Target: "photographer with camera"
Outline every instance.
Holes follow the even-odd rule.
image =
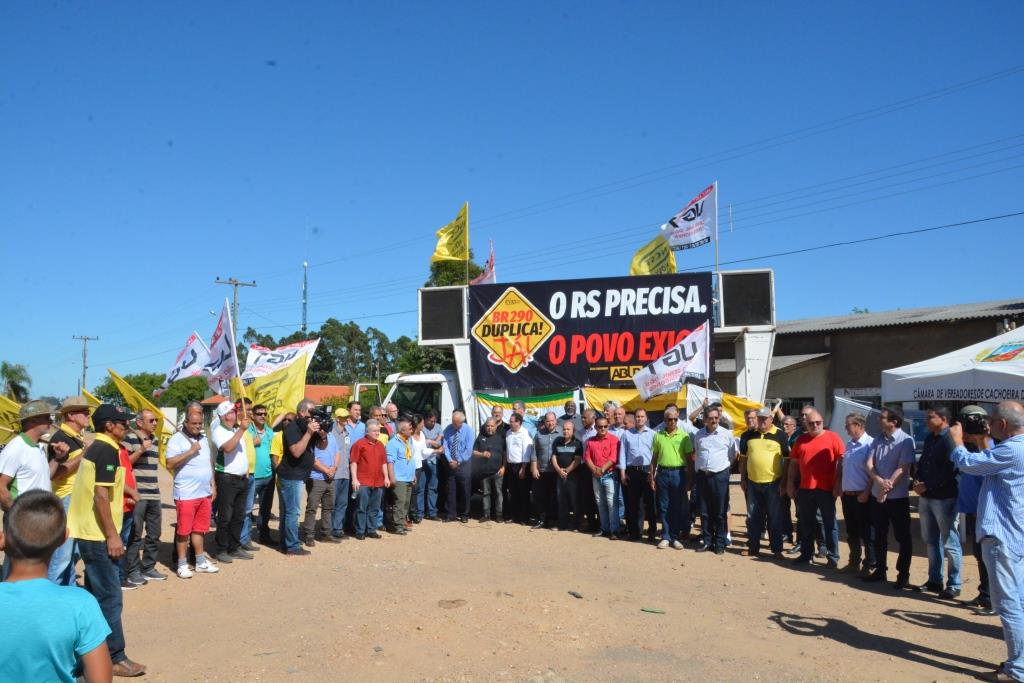
[[[988,571],[993,605],[1002,622],[1008,653],[1006,661],[987,679],[998,681],[1024,681],[1024,609],[1022,587],[1024,583],[1024,406],[1015,401],[1004,401],[999,404],[989,422],[989,432],[997,444],[989,450],[987,434],[965,433],[965,428],[958,423],[950,428],[950,435],[957,446],[952,455],[959,471],[984,477],[979,495],[976,534],[981,540],[983,556]],[[979,451],[971,452],[964,446],[971,442]],[[970,431],[978,431],[974,425]]]
[[[984,477],[960,471],[958,481],[957,513],[965,514],[964,537],[970,540],[972,553],[977,563],[979,573],[978,594],[968,605],[979,608],[981,614],[988,616],[993,615],[989,590],[988,574],[981,551],[981,542],[976,533],[978,503],[980,490]],[[988,414],[980,405],[967,405],[960,411],[960,421],[965,435],[978,434],[989,435]],[[973,441],[967,441],[964,445],[969,452],[979,452],[978,446]],[[989,447],[991,439],[987,438],[984,447]]]
[[[296,407],[296,418],[282,431],[283,453],[277,469],[277,474],[280,484],[281,522],[280,545],[282,553],[292,556],[301,556],[310,555],[309,551],[301,547],[299,539],[299,513],[302,490],[313,469],[314,451],[321,425],[312,415],[314,402],[304,398]]]

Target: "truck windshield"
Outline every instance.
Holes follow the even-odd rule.
[[[395,390],[391,399],[398,407],[401,414],[416,414],[423,415],[430,410],[440,411],[441,395],[441,383],[424,383],[422,384],[401,384]]]

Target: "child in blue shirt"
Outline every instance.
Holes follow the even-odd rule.
[[[4,655],[0,660],[0,681],[57,681],[72,683],[81,675],[87,683],[111,682],[112,666],[106,642],[110,630],[95,598],[88,592],[75,586],[60,586],[48,580],[47,569],[51,556],[67,537],[66,519],[61,501],[49,491],[33,490],[18,496],[5,517],[0,535],[0,547],[11,560],[11,572],[6,582],[0,585],[0,641],[4,645]]]

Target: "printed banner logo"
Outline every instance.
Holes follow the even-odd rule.
[[[1006,362],[1011,361],[1024,352],[1024,343],[1020,342],[1009,342],[1001,345],[993,349],[986,349],[979,353],[974,359],[978,362]]]
[[[546,316],[514,287],[509,287],[475,324],[472,330],[472,336],[488,350],[488,361],[496,365],[505,366],[512,374],[529,365],[538,349],[554,334],[555,326]]]

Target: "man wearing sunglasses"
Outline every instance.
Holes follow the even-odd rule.
[[[801,551],[792,561],[795,565],[811,564],[814,548],[814,539],[817,514],[821,514],[823,524],[828,566],[835,569],[838,565],[838,531],[835,508],[835,481],[837,464],[845,452],[845,447],[839,436],[823,427],[823,417],[815,410],[809,409],[805,421],[805,432],[794,443],[791,453],[791,464],[788,474],[788,495],[797,500],[798,535]]]
[[[156,568],[161,530],[161,501],[157,475],[158,461],[158,439],[155,433],[158,427],[158,416],[148,409],[144,409],[137,416],[134,429],[128,430],[123,442],[129,451],[140,499],[133,510],[134,521],[126,552],[125,567],[128,582],[134,585],[145,585],[149,580],[162,581],[168,577]]]

